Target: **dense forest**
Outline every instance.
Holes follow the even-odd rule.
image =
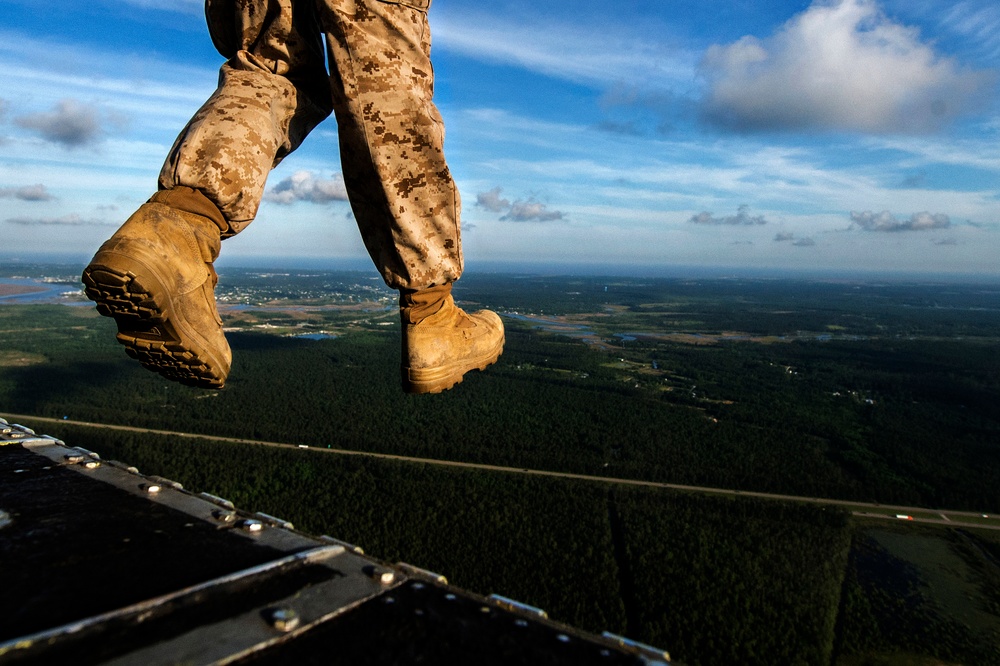
[[[458,391],[432,396],[403,396],[398,389],[398,332],[388,329],[360,330],[334,338],[315,340],[242,332],[228,334],[236,357],[227,389],[209,393],[169,383],[128,361],[114,340],[114,325],[81,308],[22,306],[0,309],[0,400],[6,411],[155,428],[437,458],[789,494],[991,512],[1000,511],[1000,411],[996,410],[1000,359],[991,345],[976,341],[887,340],[689,345],[661,341],[608,351],[564,336],[535,331],[525,322],[508,321],[508,346],[500,362],[486,373],[472,373]]]
[[[995,289],[964,285],[870,285],[752,280],[624,280],[609,278],[484,277],[463,280],[459,299],[497,308],[505,314],[508,344],[500,363],[442,395],[404,396],[398,390],[398,330],[386,290],[356,275],[231,273],[219,287],[233,308],[225,312],[235,367],[224,391],[201,391],[171,384],[133,364],[114,341],[114,325],[84,306],[0,305],[0,412],[392,454],[787,494],[1000,513],[1000,356],[1000,295]],[[557,619],[662,645],[683,663],[839,663],[845,666],[924,655],[959,663],[1000,664],[1000,540],[987,533],[942,528],[918,534],[916,543],[833,510],[743,497],[726,498],[325,455],[318,451],[286,450],[76,428],[68,423],[39,430],[230,499],[242,508],[279,515],[306,530],[356,542],[376,556],[413,562],[481,593],[496,592],[545,608]],[[956,585],[964,591],[965,607],[953,598]],[[940,566],[962,576],[941,580]]]
[[[1000,539],[985,532],[972,533],[962,530],[926,530],[922,528],[892,529],[880,526],[856,530],[844,584],[838,640],[844,666],[867,663],[861,656],[870,654],[897,655],[894,659],[885,658],[885,664],[922,663],[917,655],[931,655],[948,663],[975,664],[998,664],[1000,660],[1000,569],[996,555],[1000,553]]]

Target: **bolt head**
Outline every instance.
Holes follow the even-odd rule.
[[[270,611],[269,622],[275,629],[284,633],[290,632],[297,628],[300,624],[300,618],[295,610],[287,608],[280,608]]]

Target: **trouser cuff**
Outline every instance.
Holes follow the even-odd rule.
[[[160,203],[181,211],[201,216],[211,220],[220,230],[223,237],[234,235],[235,231],[233,231],[218,207],[199,190],[185,186],[174,186],[173,188],[157,191],[148,201]]]
[[[418,290],[404,289],[400,290],[399,304],[403,320],[409,324],[418,324],[424,319],[438,312],[445,303],[452,290],[452,283],[445,284]]]

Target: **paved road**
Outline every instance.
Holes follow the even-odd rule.
[[[305,446],[309,451],[338,455],[357,456],[457,468],[568,479],[608,484],[660,488],[714,495],[740,496],[850,508],[854,515],[869,518],[889,519],[904,522],[1000,530],[1000,515],[985,515],[975,512],[868,503],[852,501],[695,486],[631,479],[501,466],[466,462],[432,459],[389,454]],[[10,422],[28,422],[62,424],[122,431],[282,448],[302,449],[305,445],[177,432],[172,431],[15,414],[3,415]]]

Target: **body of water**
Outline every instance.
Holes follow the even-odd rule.
[[[92,305],[92,303],[84,297],[82,285],[63,282],[47,282],[33,278],[0,278],[0,304],[45,304],[54,303],[70,305]],[[3,285],[9,285],[16,288],[29,288],[32,290],[25,293],[4,294]]]

